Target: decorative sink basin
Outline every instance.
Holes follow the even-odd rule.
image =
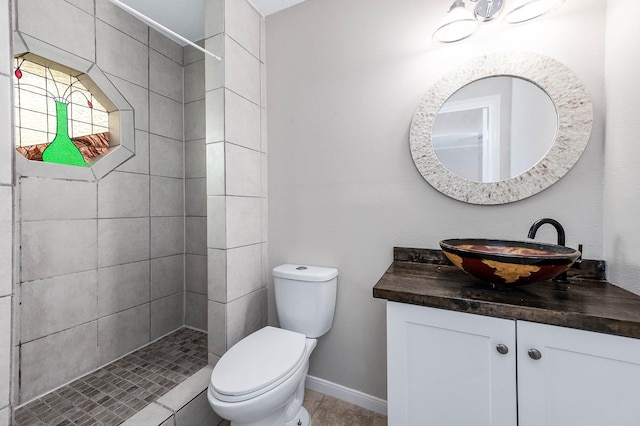
[[[441,249],[449,260],[456,266],[469,274],[492,284],[512,286],[547,280],[555,277],[570,268],[573,263],[580,257],[580,252],[574,249],[559,245],[517,241],[482,239],[448,239],[440,242]]]

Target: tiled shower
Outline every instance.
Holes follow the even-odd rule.
[[[7,236],[15,229],[15,247],[8,238],[0,249],[0,326],[4,327],[0,341],[0,372],[0,424],[6,424],[10,405],[18,406],[126,354],[184,325],[208,332],[209,363],[215,362],[229,346],[266,323],[267,302],[266,211],[266,152],[263,19],[245,0],[207,1],[205,46],[225,59],[220,63],[189,47],[182,47],[105,0],[3,0],[0,4],[0,44],[9,45],[8,16],[1,15],[11,7],[17,11],[13,38],[14,52],[36,48],[41,56],[49,51],[96,64],[134,110],[135,155],[102,178],[92,181],[22,175],[19,166],[13,178],[11,157],[14,146],[3,142],[0,172],[0,231]],[[0,71],[2,115],[10,141],[12,66],[9,58],[2,58]],[[53,31],[60,26],[74,31]]]

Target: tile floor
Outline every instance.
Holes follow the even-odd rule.
[[[305,395],[304,406],[310,414],[310,426],[387,426],[387,417],[365,409],[309,389],[307,389]]]

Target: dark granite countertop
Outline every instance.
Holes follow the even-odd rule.
[[[488,284],[466,274],[450,264],[440,250],[394,248],[394,261],[372,290],[374,297],[399,302],[483,315],[542,323],[636,338],[640,338],[640,296],[609,283],[604,278],[605,274],[604,261],[584,260],[580,269],[569,270],[569,285],[547,281],[509,288],[493,288]]]

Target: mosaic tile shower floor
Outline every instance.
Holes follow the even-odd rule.
[[[104,367],[43,396],[16,410],[14,425],[18,426],[107,425],[118,425],[189,377],[196,372],[207,365],[207,333],[187,328],[182,328]]]

